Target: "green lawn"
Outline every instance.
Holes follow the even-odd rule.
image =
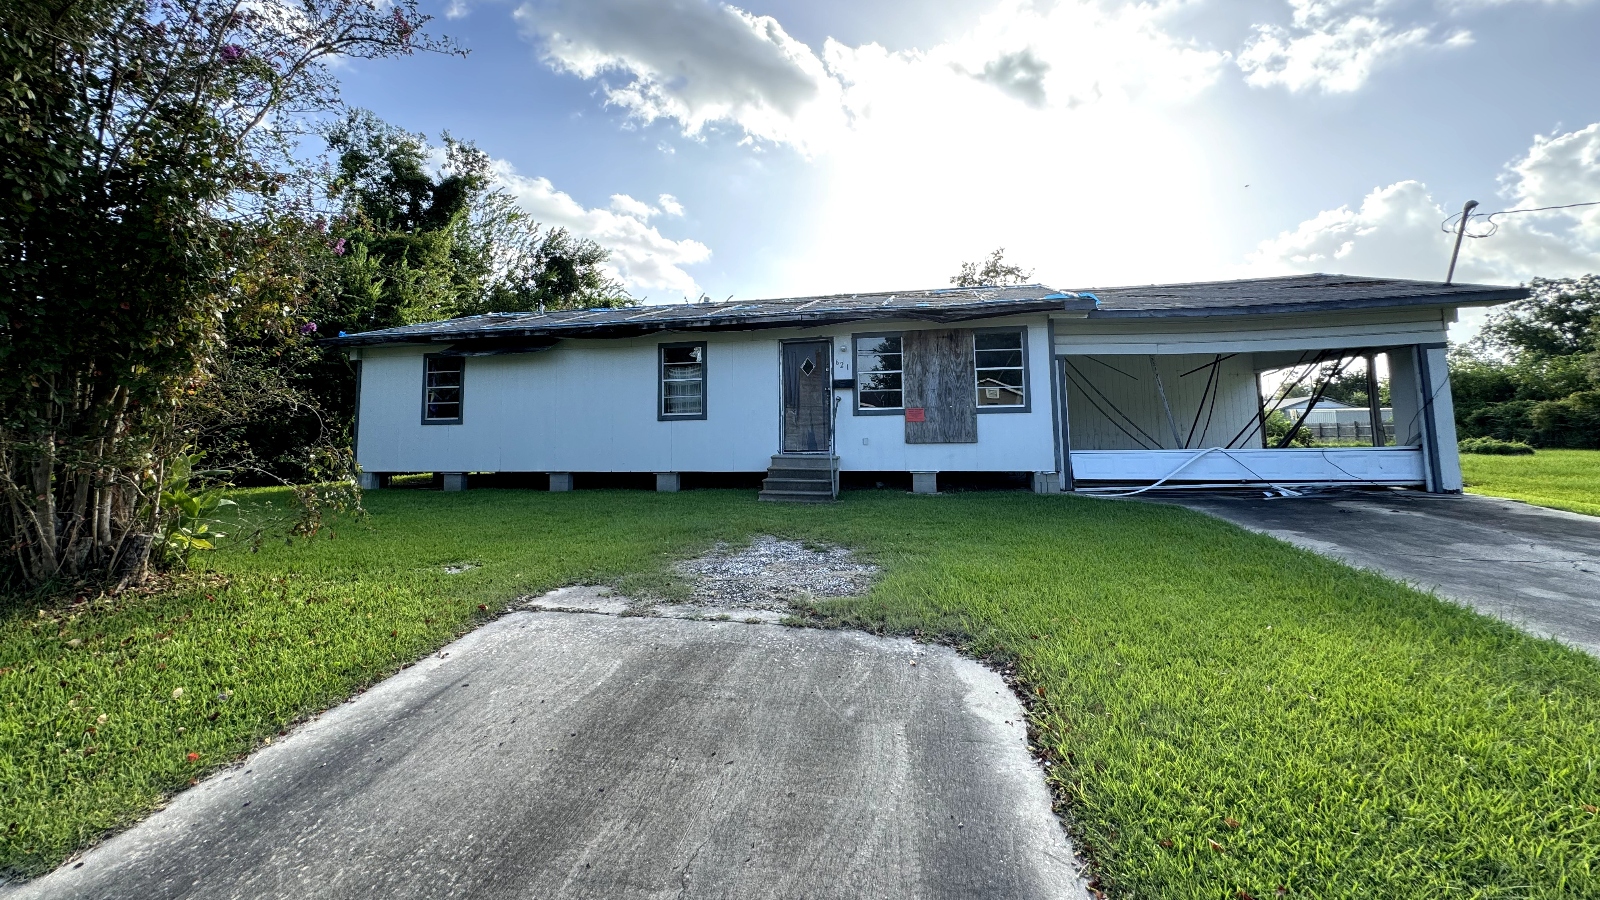
[[[1460,458],[1468,492],[1511,498],[1538,505],[1600,516],[1600,450],[1538,450],[1534,456],[1496,456],[1464,454]]]
[[[386,491],[369,495],[370,520],[340,527],[336,539],[215,554],[211,573],[162,596],[56,617],[22,609],[0,621],[2,864],[38,873],[107,829],[126,824],[193,779],[436,647],[522,594],[580,581],[662,588],[665,564],[721,541],[765,533],[856,546],[885,567],[871,596],[829,608],[839,620],[877,631],[915,632],[960,642],[971,652],[1011,661],[1035,698],[1035,737],[1054,759],[1051,775],[1077,838],[1113,897],[1310,897],[1600,897],[1600,662],[1372,576],[1182,509],[1125,502],[995,493],[924,497],[860,491],[834,507],[765,506],[747,492],[483,492]],[[462,561],[479,567],[451,576],[442,567]]]

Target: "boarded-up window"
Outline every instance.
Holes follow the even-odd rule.
[[[906,331],[902,334],[904,399],[906,411],[905,438],[907,443],[977,443],[977,412],[973,388],[974,356],[973,336],[969,329]],[[922,410],[920,422],[910,412],[915,409]]]

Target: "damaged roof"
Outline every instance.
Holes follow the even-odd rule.
[[[835,295],[714,303],[676,304],[531,313],[493,313],[340,336],[329,343],[342,346],[447,342],[488,343],[552,343],[561,338],[627,337],[660,332],[721,331],[828,325],[879,320],[906,320],[950,323],[1028,313],[1069,312],[1100,318],[1274,314],[1420,305],[1453,306],[1490,304],[1525,298],[1529,291],[1520,287],[1460,284],[1319,274],[1231,281],[1062,291],[1040,284]]]

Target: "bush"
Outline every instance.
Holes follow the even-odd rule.
[[[1530,412],[1529,418],[1537,430],[1537,442],[1538,446],[1580,449],[1600,449],[1600,391],[1578,391],[1561,399],[1538,403]]]
[[[1478,437],[1460,441],[1458,445],[1459,452],[1467,454],[1513,456],[1533,455],[1536,451],[1531,445],[1518,441],[1506,441],[1488,437]]]

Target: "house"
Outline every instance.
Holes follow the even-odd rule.
[[[1277,408],[1292,420],[1303,416],[1306,425],[1334,425],[1369,424],[1371,411],[1366,407],[1356,407],[1325,398],[1319,399],[1313,407],[1310,397],[1297,397],[1286,400]],[[1383,422],[1393,423],[1393,408],[1383,406],[1379,411]]]
[[[1462,488],[1446,365],[1446,329],[1460,307],[1489,305],[1527,297],[1523,288],[1322,275],[1065,292],[1037,284],[592,310],[489,314],[338,337],[360,369],[356,455],[368,488],[394,473],[444,472],[447,489],[465,487],[468,473],[547,473],[553,490],[569,489],[587,473],[654,473],[659,489],[676,490],[682,473],[767,473],[767,499],[831,499],[841,472],[910,472],[915,491],[935,491],[940,473],[1027,472],[1036,491],[1117,492],[1183,486],[1403,485],[1447,493]],[[1296,448],[1267,441],[1262,381],[1313,385],[1337,360],[1387,357],[1395,425],[1393,442],[1371,447]]]

